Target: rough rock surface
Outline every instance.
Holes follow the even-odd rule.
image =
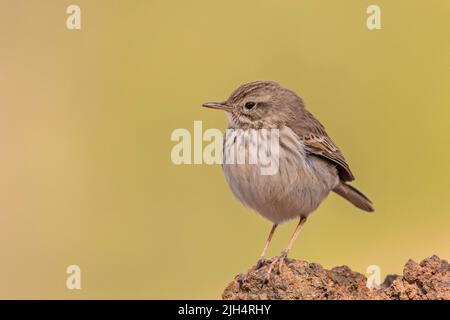
[[[267,280],[266,271],[271,261],[266,262],[261,268],[252,267],[246,274],[239,274],[226,288],[222,296],[225,299],[340,299],[344,300],[355,299],[410,300],[439,299],[450,300],[450,265],[446,260],[442,260],[435,255],[417,263],[410,260],[404,265],[403,276],[389,275],[379,288],[369,289],[366,285],[367,280],[365,276],[352,270],[346,266],[336,267],[330,270],[324,269],[319,264],[296,260],[287,259],[280,273],[273,271]]]

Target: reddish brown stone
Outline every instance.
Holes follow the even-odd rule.
[[[392,300],[433,299],[439,299],[450,300],[450,264],[435,255],[424,260],[418,264],[410,259],[404,266],[403,276],[389,275],[379,289],[370,289],[366,287],[366,276],[353,271],[348,266],[341,266],[328,270],[317,264],[303,261],[288,259],[285,265],[283,265],[281,274],[272,273],[270,278],[266,282],[266,271],[270,262],[266,262],[261,268],[252,267],[246,274],[240,274],[228,285],[223,294],[223,299],[301,299],[325,300],[374,299]]]

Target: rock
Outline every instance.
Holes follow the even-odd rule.
[[[353,271],[347,266],[336,267],[330,270],[325,269],[319,264],[296,260],[287,259],[279,275],[275,270],[267,281],[266,274],[270,261],[265,262],[263,266],[258,269],[254,266],[245,274],[239,274],[226,288],[222,295],[223,299],[255,300],[264,299],[302,299],[325,300],[373,299],[382,300],[413,300],[436,299],[450,300],[450,264],[435,255],[419,263],[409,260],[405,265],[402,276],[388,275],[382,285],[376,289],[370,289],[366,287],[367,280],[364,275]]]

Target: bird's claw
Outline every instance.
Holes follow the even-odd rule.
[[[265,258],[262,258],[258,259],[258,260],[256,264],[256,269],[259,269],[265,265],[267,261]]]
[[[287,257],[287,252],[285,251],[284,250],[281,254],[275,257],[274,257],[269,266],[269,268],[266,273],[266,282],[268,281],[271,275],[272,271],[277,264],[277,274],[279,274],[281,273],[283,264],[284,264]]]

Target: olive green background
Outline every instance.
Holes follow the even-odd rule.
[[[219,298],[226,284],[239,272],[244,272],[256,261],[271,225],[233,199],[218,165],[174,165],[171,161],[171,132],[178,127],[193,130],[193,120],[203,120],[203,128],[226,128],[226,118],[221,112],[201,108],[201,102],[224,99],[238,84],[259,79],[273,79],[299,93],[342,150],[356,177],[355,185],[372,198],[377,212],[366,214],[332,194],[309,219],[290,256],[331,267],[344,264],[364,274],[368,265],[379,265],[383,276],[400,272],[408,257],[418,260],[434,254],[449,259],[450,209],[450,41],[450,2],[445,0],[419,1],[286,1],[249,0],[133,1],[10,1],[0,0],[0,298],[157,298]],[[73,2],[81,7],[82,30],[66,30],[66,7]],[[373,3],[381,6],[382,30],[369,31],[366,26],[366,7]],[[292,222],[279,229],[268,253],[273,256],[283,249],[296,223]],[[82,290],[65,289],[67,265],[78,264],[82,272]]]

